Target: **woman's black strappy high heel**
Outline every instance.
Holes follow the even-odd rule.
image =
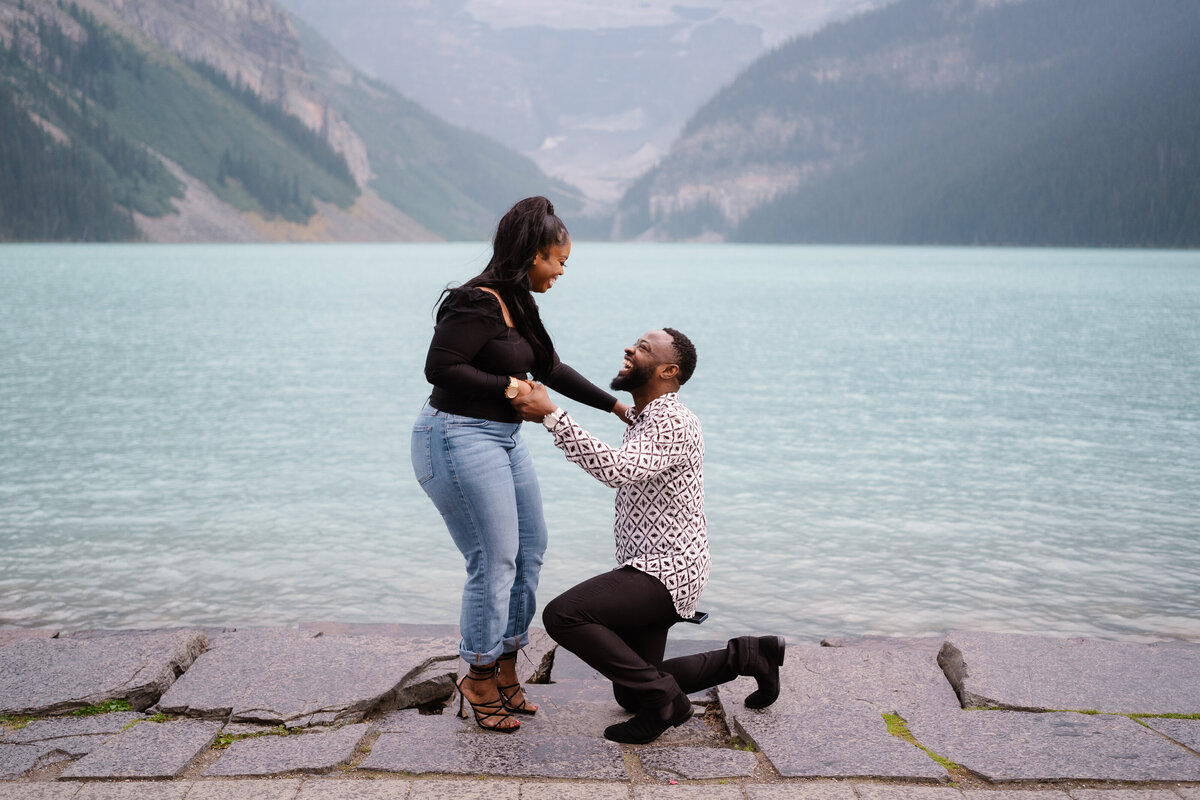
[[[537,712],[538,706],[529,703],[519,682],[508,685],[502,685],[497,681],[498,688],[502,702],[506,710],[513,713],[532,715]],[[517,651],[512,652],[514,653],[501,655],[497,662],[507,660],[516,661]],[[518,705],[514,700],[518,692],[522,693],[521,701]]]
[[[460,706],[458,712],[460,718],[467,718],[464,701],[471,706],[477,724],[485,730],[506,733],[511,733],[519,729],[519,721],[514,720],[517,724],[501,727],[504,719],[514,719],[506,709],[502,692],[498,699],[492,701],[474,702],[468,699],[462,689],[463,683],[469,680],[475,683],[485,683],[494,679],[498,665],[494,661],[492,664],[481,668],[471,666],[467,674],[457,683],[460,696]]]

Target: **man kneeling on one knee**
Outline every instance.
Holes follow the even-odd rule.
[[[780,636],[742,637],[730,640],[724,649],[663,661],[669,627],[696,614],[696,603],[707,582],[710,562],[704,510],[702,430],[698,418],[679,401],[678,392],[694,372],[697,351],[687,337],[670,327],[646,333],[625,352],[623,367],[610,386],[633,394],[631,422],[618,449],[593,437],[552,401],[541,384],[512,402],[525,420],[542,422],[566,457],[606,485],[615,488],[615,534],[618,568],[580,583],[549,603],[542,614],[546,629],[555,640],[613,682],[615,699],[635,716],[605,729],[605,737],[616,742],[646,743],[692,717],[692,704],[686,695],[730,681],[740,675],[755,676],[759,687],[744,700],[749,708],[766,708],[779,695],[779,669],[784,660],[785,640]]]

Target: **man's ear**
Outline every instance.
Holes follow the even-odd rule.
[[[676,380],[679,372],[679,366],[675,364],[666,364],[659,367],[659,378],[666,380]]]

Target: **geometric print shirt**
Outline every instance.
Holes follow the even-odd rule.
[[[669,393],[651,401],[625,431],[620,449],[598,440],[564,414],[553,431],[555,445],[572,461],[606,485],[616,489],[614,529],[617,563],[643,571],[661,581],[671,594],[677,613],[682,617],[691,617],[709,576],[710,562],[704,510],[703,469],[704,443],[699,419],[679,401],[677,393]]]

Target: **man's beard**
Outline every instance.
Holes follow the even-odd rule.
[[[645,385],[650,379],[653,373],[653,368],[648,366],[643,365],[631,369],[623,375],[618,375],[614,377],[610,384],[610,388],[614,390],[627,391],[631,391]]]

